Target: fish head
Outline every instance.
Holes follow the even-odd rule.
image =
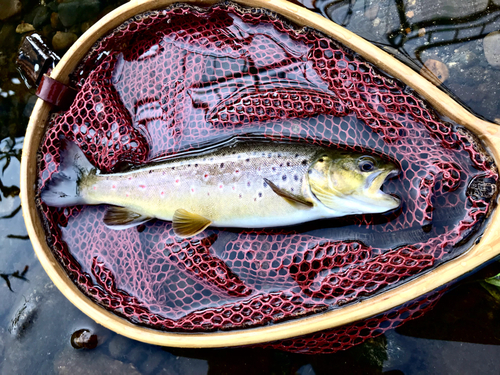
[[[399,168],[392,162],[375,155],[369,155],[339,151],[328,151],[320,154],[310,167],[308,171],[308,182],[312,192],[321,203],[343,215],[367,213],[382,213],[397,208],[400,204],[400,199],[381,190],[383,183],[389,178],[399,174]]]

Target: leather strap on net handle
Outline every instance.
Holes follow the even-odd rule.
[[[45,74],[44,74],[37,89],[36,94],[39,98],[51,104],[58,109],[65,109],[69,108],[76,96],[77,92],[78,91],[56,80]]]

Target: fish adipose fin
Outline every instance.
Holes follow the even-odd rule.
[[[182,237],[190,237],[195,235],[201,232],[209,226],[212,222],[204,217],[200,215],[189,212],[183,209],[177,209],[174,214],[172,222],[174,231],[177,236]]]
[[[74,143],[62,138],[60,150],[60,165],[58,170],[45,185],[41,191],[41,198],[46,205],[57,207],[64,207],[85,204],[84,200],[79,194],[78,184],[82,177],[87,175],[93,170],[97,170],[92,165],[78,146]]]
[[[274,193],[293,203],[303,205],[309,208],[313,207],[313,202],[309,201],[303,197],[296,195],[281,189],[268,179],[264,178],[264,181],[270,186]]]
[[[132,211],[123,207],[113,206],[108,208],[103,219],[104,224],[109,228],[115,230],[119,230],[126,229],[137,226],[146,222],[152,219],[151,217],[145,216]]]

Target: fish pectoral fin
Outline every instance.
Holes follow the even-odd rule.
[[[334,209],[339,209],[339,196],[336,195],[328,192],[319,186],[311,185],[311,190],[312,192],[320,202],[329,208]]]
[[[268,179],[264,178],[264,180],[271,188],[276,194],[291,202],[292,203],[303,205],[309,208],[313,207],[314,203],[310,201],[303,197],[291,193],[281,189]]]
[[[103,221],[106,226],[111,229],[115,230],[119,230],[126,229],[137,226],[146,222],[152,219],[152,217],[145,216],[130,210],[124,207],[112,206],[107,209],[107,210],[104,216]]]
[[[174,214],[172,222],[173,228],[176,235],[180,237],[190,237],[195,235],[201,232],[209,226],[212,222],[204,217],[200,215],[189,212],[183,209],[177,209]]]

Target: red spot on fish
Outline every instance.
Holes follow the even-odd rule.
[[[147,186],[140,184],[142,185],[139,185],[140,188],[145,189],[146,187]]]
[[[163,191],[159,194],[163,196],[165,193]]]
[[[191,191],[194,192],[194,188],[192,188]]]
[[[235,186],[233,186],[232,189],[235,190]]]
[[[112,189],[116,189],[116,185],[112,185]]]
[[[128,180],[132,180],[132,177],[129,177]]]
[[[219,188],[222,189],[223,187],[223,185],[220,185]]]
[[[235,173],[239,173],[239,170],[236,170]]]
[[[96,190],[97,190],[97,186],[93,186],[93,189]]]
[[[130,194],[126,193],[126,197],[129,197],[129,195]]]
[[[204,177],[207,178],[208,178],[208,174],[205,174]]]
[[[177,179],[176,178],[175,183],[179,183],[179,181],[181,180]]]

